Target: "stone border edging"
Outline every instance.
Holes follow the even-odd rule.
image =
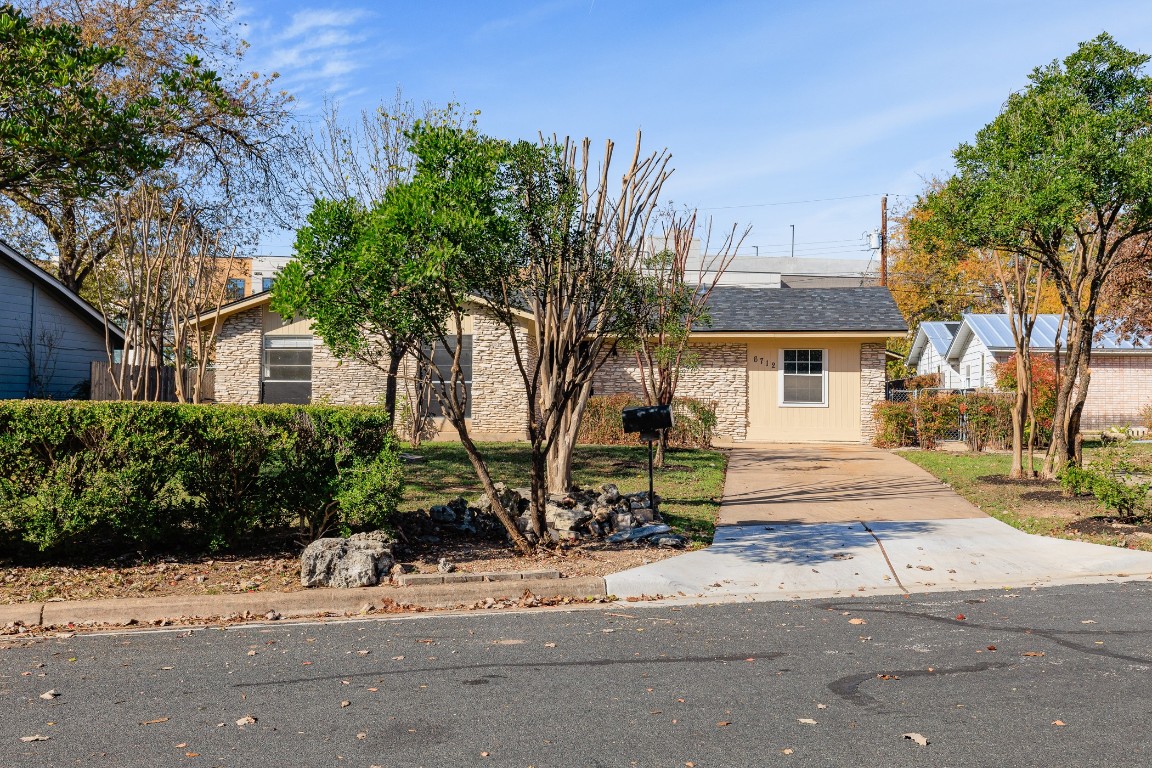
[[[491,598],[497,600],[519,600],[527,590],[540,599],[568,597],[578,599],[601,597],[608,595],[603,577],[578,577],[561,579],[528,579],[498,582],[476,581],[401,587],[384,586],[343,589],[316,588],[297,592],[183,596],[51,602],[0,606],[0,626],[17,622],[29,627],[90,623],[115,625],[142,624],[165,619],[208,619],[248,613],[256,620],[274,610],[283,618],[314,616],[324,613],[342,615],[359,613],[364,605],[391,601],[401,605],[432,609],[451,608]]]

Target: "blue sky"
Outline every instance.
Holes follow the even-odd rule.
[[[1081,42],[1107,30],[1127,47],[1152,53],[1152,12],[1147,1],[1011,2],[737,2],[657,0],[563,0],[531,2],[288,2],[284,0],[240,0],[251,67],[280,73],[283,86],[296,95],[299,120],[311,121],[325,96],[340,100],[347,115],[391,98],[397,86],[411,99],[439,103],[455,100],[480,111],[480,130],[506,139],[533,138],[540,132],[614,140],[625,152],[641,128],[646,148],[671,150],[676,171],[665,189],[665,199],[699,208],[720,227],[752,224],[744,254],[789,255],[790,225],[796,226],[796,255],[868,258],[861,235],[879,225],[879,194],[898,206],[923,187],[923,178],[948,172],[953,148],[995,117],[1007,94],[1023,87],[1032,68],[1068,54]],[[291,233],[269,233],[260,247],[265,253],[289,254]]]

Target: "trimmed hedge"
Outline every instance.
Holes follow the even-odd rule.
[[[634,445],[637,441],[637,435],[623,433],[621,413],[622,409],[646,405],[640,398],[629,394],[590,397],[581,422],[577,442],[585,444],[614,445]],[[675,398],[673,402],[674,426],[668,434],[668,446],[679,448],[711,448],[713,432],[717,423],[715,403],[688,398]]]
[[[301,526],[308,535],[319,535],[325,528],[380,527],[395,512],[402,491],[402,468],[396,441],[389,430],[384,409],[368,407],[183,405],[157,403],[0,401],[0,539],[21,540],[45,550],[108,536],[146,546],[213,551],[238,544],[255,533]]]

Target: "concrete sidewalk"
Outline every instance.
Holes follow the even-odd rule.
[[[620,596],[667,595],[777,599],[1048,585],[1152,577],[1152,554],[1026,534],[983,514],[943,483],[899,456],[870,447],[851,445],[782,445],[733,451],[716,535],[712,547],[605,577],[609,593]]]
[[[527,590],[539,599],[604,597],[606,593],[604,580],[598,576],[560,579],[531,579],[495,582],[472,582],[403,587],[383,586],[348,589],[319,588],[287,593],[250,593],[231,595],[157,597],[0,605],[0,626],[17,622],[27,626],[62,626],[86,623],[116,625],[153,622],[165,619],[208,619],[249,614],[256,618],[275,610],[283,618],[314,616],[321,614],[349,615],[359,613],[365,605],[385,606],[389,600],[401,605],[432,609],[453,608],[486,600],[519,600]]]

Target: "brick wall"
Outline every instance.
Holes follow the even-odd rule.
[[[682,370],[677,395],[717,403],[717,425],[715,434],[719,438],[732,441],[746,440],[748,391],[747,386],[747,346],[743,344],[723,344],[693,343],[690,348],[699,355],[699,365]],[[601,395],[629,393],[638,395],[642,393],[640,370],[634,356],[622,353],[617,357],[610,359],[596,376],[594,393]]]
[[[874,405],[885,399],[886,366],[885,343],[861,343],[860,360],[860,407],[861,441],[870,444],[876,433],[876,425],[873,412]]]
[[[253,404],[260,402],[261,363],[263,330],[263,307],[257,307],[229,317],[221,322],[215,345],[215,400],[220,403]]]
[[[1092,430],[1103,429],[1113,426],[1141,425],[1140,410],[1144,407],[1152,404],[1152,354],[1102,354],[1098,352],[1093,354],[1091,364],[1091,377],[1081,427]]]
[[[477,309],[472,313],[473,351],[473,370],[471,427],[477,433],[491,435],[510,435],[523,436],[526,428],[526,398],[523,381],[508,334],[507,328],[492,315]],[[521,349],[531,353],[526,330],[518,329],[518,339]]]

